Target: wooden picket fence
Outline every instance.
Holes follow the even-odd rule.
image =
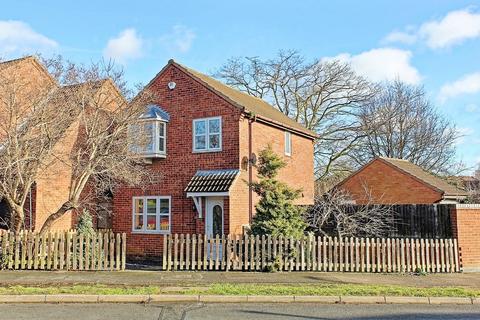
[[[0,269],[6,269],[21,270],[25,269],[40,270],[125,270],[126,256],[126,233],[98,232],[85,236],[73,231],[55,232],[42,235],[29,231],[23,231],[18,234],[6,231],[0,231]]]
[[[191,235],[175,234],[164,237],[163,250],[163,270],[179,270],[228,271],[232,270],[245,271],[261,271],[271,269],[286,271],[360,272],[415,272],[422,271],[431,273],[450,272],[460,272],[459,251],[456,239],[411,239],[389,238],[353,238],[307,237],[299,239],[265,236],[235,236],[235,235],[208,237],[204,235]]]

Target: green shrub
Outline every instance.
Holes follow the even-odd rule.
[[[89,236],[94,235],[95,231],[93,227],[93,219],[91,215],[88,210],[84,209],[80,215],[79,214],[77,225],[77,230],[78,234],[83,234],[84,236],[91,235]]]

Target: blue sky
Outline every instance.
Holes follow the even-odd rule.
[[[172,58],[200,71],[212,72],[231,56],[250,56],[271,57],[280,49],[297,49],[307,58],[335,57],[351,63],[358,72],[373,80],[400,78],[406,82],[424,85],[432,101],[442,113],[453,120],[465,136],[458,142],[458,157],[470,166],[480,163],[480,33],[480,1],[444,0],[396,1],[239,1],[25,1],[3,1],[0,13],[0,57],[11,58],[33,52],[48,54],[59,53],[72,60],[80,62],[96,61],[103,57],[113,58],[125,67],[127,78],[133,83],[146,83]]]

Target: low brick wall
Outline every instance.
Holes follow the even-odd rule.
[[[453,209],[451,214],[453,231],[453,236],[458,239],[458,244],[460,248],[460,258],[463,272],[480,272],[480,204],[459,204]]]

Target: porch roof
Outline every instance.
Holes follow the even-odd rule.
[[[192,178],[185,189],[186,193],[201,193],[212,192],[210,193],[228,192],[231,186],[235,180],[239,173],[239,169],[223,169],[221,170],[198,170]]]

